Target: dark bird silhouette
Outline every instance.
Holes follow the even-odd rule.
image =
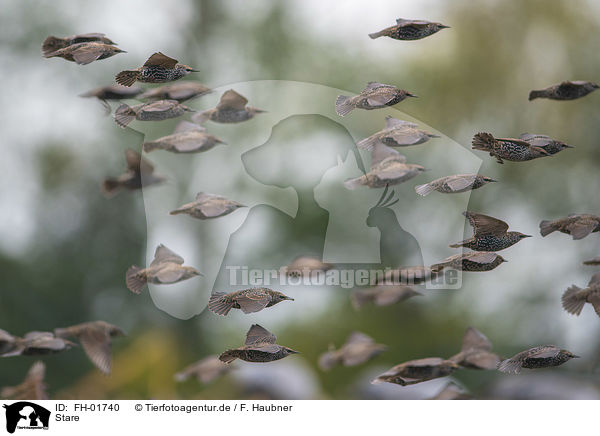
[[[194,377],[203,384],[207,384],[215,380],[230,371],[232,367],[222,362],[218,357],[213,355],[205,358],[188,366],[181,371],[176,373],[174,377],[176,381],[181,382],[188,380],[190,377]]]
[[[183,266],[184,259],[172,251],[161,243],[155,250],[154,258],[149,267],[144,268],[134,265],[127,270],[126,277],[126,282],[128,289],[137,294],[140,294],[143,288],[147,283],[160,284],[173,284],[202,274],[194,268],[189,266]]]
[[[160,100],[166,99],[169,100],[178,100],[180,103],[194,98],[206,95],[212,92],[211,89],[197,82],[185,81],[150,89],[143,93],[139,98],[143,99]]]
[[[163,83],[177,80],[187,75],[192,72],[198,72],[198,71],[186,65],[177,63],[178,61],[165,55],[160,52],[156,52],[150,57],[146,61],[143,66],[132,70],[124,70],[117,74],[115,78],[116,82],[124,86],[131,86],[137,81],[147,83]]]
[[[135,190],[155,184],[164,182],[166,178],[162,176],[155,174],[153,165],[145,159],[137,152],[128,148],[125,153],[127,167],[127,171],[117,178],[106,178],[102,183],[101,187],[104,194],[110,198],[122,189]]]
[[[485,251],[489,252],[502,250],[511,246],[523,239],[532,236],[514,231],[508,231],[509,226],[506,222],[489,216],[473,212],[467,211],[463,213],[467,218],[474,231],[474,236],[458,243],[450,245],[451,248],[465,247],[477,251]]]
[[[291,354],[297,354],[298,352],[287,347],[276,344],[276,336],[258,324],[253,324],[246,335],[245,345],[239,348],[227,350],[219,356],[220,360],[226,363],[231,363],[236,359],[240,359],[249,362],[270,362],[282,359]]]
[[[173,134],[156,139],[142,144],[143,150],[148,153],[157,150],[163,150],[175,153],[198,153],[207,151],[219,144],[225,144],[225,142],[215,136],[210,134],[202,127],[196,124],[185,121],[181,121],[178,125]]]
[[[356,143],[358,147],[367,150],[372,150],[376,144],[382,144],[391,147],[398,147],[422,144],[428,141],[432,138],[439,138],[439,136],[424,130],[419,129],[417,124],[387,116],[384,129]]]
[[[372,338],[365,334],[360,332],[353,332],[348,338],[345,344],[336,350],[332,345],[329,350],[321,355],[318,362],[321,369],[325,371],[331,370],[335,366],[340,364],[347,367],[360,365],[370,360],[383,352],[387,349],[386,345],[376,343]]]
[[[382,284],[389,285],[393,284],[410,285],[417,285],[425,283],[437,277],[441,274],[441,271],[434,272],[429,266],[415,266],[401,267],[387,271],[384,275],[383,280],[377,283],[378,285]]]
[[[0,398],[4,399],[19,400],[49,400],[46,390],[46,386],[44,382],[46,368],[44,363],[40,361],[36,361],[30,368],[23,382],[16,386],[9,387],[5,387],[0,390]]]
[[[519,374],[522,368],[532,369],[559,366],[571,359],[579,357],[569,351],[559,348],[554,345],[545,345],[528,349],[512,357],[501,362],[498,366],[498,370],[505,373],[515,374]]]
[[[119,53],[126,53],[126,52],[113,45],[105,44],[97,42],[83,42],[75,44],[44,54],[45,59],[46,58],[60,57],[68,61],[74,62],[81,65],[86,65],[98,60],[102,60],[113,56]]]
[[[541,221],[540,226],[540,234],[544,237],[556,231],[567,234],[570,234],[573,238],[575,240],[583,239],[591,233],[598,232],[600,231],[600,216],[589,214],[572,214],[567,217],[558,219],[553,221],[545,220]]]
[[[521,139],[509,138],[495,138],[489,133],[478,133],[473,137],[472,144],[472,149],[489,152],[490,156],[496,157],[498,163],[503,164],[503,160],[519,162],[527,161],[546,156],[553,155],[543,147],[533,145],[528,142]]]
[[[532,90],[529,95],[529,101],[539,98],[545,98],[555,100],[571,100],[580,98],[585,96],[599,88],[600,86],[594,82],[580,81],[565,81],[559,84],[540,90]]]
[[[273,306],[282,301],[289,300],[294,301],[294,299],[283,294],[284,293],[267,288],[251,288],[230,293],[220,292],[214,292],[209,299],[208,309],[217,315],[226,316],[232,308],[241,309],[243,313],[247,314],[261,311],[265,308]]]
[[[565,149],[570,148],[574,148],[574,146],[565,143],[560,141],[555,140],[545,135],[524,133],[519,136],[519,138],[525,141],[532,146],[540,147],[550,154],[553,155]]]
[[[471,272],[481,272],[493,270],[502,263],[507,261],[503,257],[493,252],[470,252],[472,253],[457,254],[449,257],[440,263],[432,265],[431,268],[432,272],[441,272],[443,269],[448,268]]]
[[[461,351],[448,359],[465,368],[476,369],[484,369],[488,370],[497,369],[498,365],[502,359],[496,354],[491,352],[492,348],[492,344],[485,335],[473,327],[468,327],[464,336]]]
[[[294,277],[310,277],[312,273],[317,271],[324,272],[329,270],[334,267],[332,264],[323,262],[321,259],[313,256],[299,256],[288,265],[283,268],[287,276]]]
[[[384,382],[402,385],[403,386],[415,384],[430,380],[447,376],[451,374],[460,367],[454,362],[437,357],[431,357],[422,359],[414,360],[399,364],[382,374],[372,381],[373,384]]]
[[[354,308],[358,310],[367,303],[372,302],[377,306],[387,306],[404,301],[415,296],[422,296],[422,294],[416,291],[412,287],[401,285],[394,285],[378,284],[376,286],[364,289],[357,290],[351,294],[351,301]]]
[[[369,172],[357,178],[349,179],[344,182],[344,186],[351,190],[355,189],[360,186],[367,186],[371,188],[379,188],[399,184],[415,177],[426,170],[423,166],[416,164],[407,164],[405,156],[394,150],[382,144],[378,144],[373,147],[371,154],[371,166]]]
[[[429,400],[468,400],[473,399],[473,396],[466,391],[461,387],[454,382],[450,382],[437,394]]]
[[[267,112],[264,110],[249,106],[247,106],[248,102],[246,98],[235,91],[231,89],[224,93],[216,107],[199,113],[192,116],[192,121],[202,124],[207,120],[219,123],[237,123],[252,119],[258,114]]]
[[[62,328],[58,328],[54,330],[56,336],[62,338],[69,337],[73,337],[78,339],[91,362],[102,372],[109,375],[111,371],[111,342],[113,338],[125,336],[125,333],[118,327],[103,321],[93,321]]]
[[[599,317],[600,315],[600,273],[595,273],[589,282],[587,287],[583,289],[573,285],[566,290],[562,296],[562,306],[566,312],[579,316],[585,304],[586,303],[590,303]]]
[[[600,265],[600,256],[598,256],[594,258],[583,262],[584,265]]]
[[[408,97],[417,97],[417,96],[405,90],[400,89],[392,85],[388,85],[376,82],[369,82],[361,93],[353,97],[339,95],[336,100],[336,111],[338,115],[345,116],[356,108],[368,110],[373,110],[395,105]]]
[[[53,36],[49,36],[43,41],[42,48],[42,52],[44,56],[72,45],[87,42],[96,42],[108,45],[116,45],[116,43],[109,39],[102,33],[89,33],[87,34],[74,35],[62,38]]]
[[[119,100],[133,98],[144,91],[138,87],[132,87],[130,88],[119,85],[108,85],[110,86],[99,87],[79,95],[80,97],[89,98],[96,98],[101,102],[109,114],[111,109],[107,101],[112,100]]]
[[[447,194],[448,193],[461,193],[480,188],[488,183],[497,181],[491,178],[477,174],[460,174],[443,177],[432,181],[426,184],[416,186],[415,189],[416,193],[422,196],[425,196],[434,191]]]
[[[185,204],[178,208],[170,212],[170,215],[186,214],[199,219],[203,220],[216,218],[228,215],[239,208],[246,207],[245,205],[218,195],[201,192],[197,194],[195,201]]]
[[[160,121],[178,117],[183,115],[187,112],[194,112],[194,110],[186,106],[179,103],[175,100],[159,100],[153,102],[136,105],[131,107],[125,104],[120,105],[115,112],[115,121],[121,128],[125,128],[129,123],[135,119],[142,121]]]
[[[34,331],[26,333],[23,338],[18,337],[14,337],[6,332],[2,331],[3,340],[6,341],[3,347],[5,350],[0,356],[7,357],[21,355],[44,355],[57,353],[68,350],[75,345],[71,342],[55,336],[52,332],[46,332]]]
[[[421,20],[409,20],[400,18],[396,20],[397,24],[384,29],[378,32],[369,34],[370,39],[374,39],[385,36],[398,40],[418,40],[427,37],[436,33],[442,29],[450,27],[440,23]]]

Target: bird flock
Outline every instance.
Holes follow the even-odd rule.
[[[350,298],[356,310],[366,305],[387,306],[422,294],[401,283],[422,284],[442,274],[445,269],[480,272],[493,270],[506,260],[496,252],[510,247],[530,235],[508,230],[509,225],[502,220],[468,210],[464,214],[474,231],[472,237],[449,246],[469,249],[430,266],[403,267],[390,271],[374,287],[354,290]],[[122,103],[114,112],[115,123],[123,129],[133,121],[159,121],[179,117],[195,111],[181,103],[211,93],[211,89],[197,82],[181,82],[144,90],[134,83],[170,83],[198,71],[157,51],[142,66],[115,74],[115,84],[94,89],[80,96],[98,99],[110,114],[109,102],[135,98],[146,101],[133,107]],[[400,363],[375,378],[372,383],[386,382],[405,386],[447,376],[460,369],[493,370],[517,374],[524,368],[541,368],[561,365],[577,355],[553,345],[534,346],[506,360],[492,351],[492,344],[485,335],[473,327],[468,327],[460,351],[449,358],[427,357]],[[409,163],[396,149],[425,143],[440,136],[420,129],[417,124],[387,116],[384,129],[356,143],[358,147],[371,152],[371,169],[361,176],[343,183],[348,188],[385,188],[380,203],[388,204],[394,192],[387,197],[388,188],[411,179],[426,171],[423,166]],[[103,321],[92,321],[47,332],[31,331],[19,337],[0,329],[0,357],[37,356],[67,351],[80,345],[92,363],[106,375],[111,372],[111,341],[125,334],[118,327]],[[248,100],[233,90],[227,90],[215,108],[192,114],[191,121],[180,121],[173,134],[142,143],[145,153],[162,150],[174,153],[198,153],[208,151],[224,141],[208,133],[202,125],[206,122],[235,123],[246,121],[265,111],[248,105]],[[238,359],[250,362],[271,362],[299,352],[277,343],[275,334],[255,323],[247,332],[244,345],[227,350],[218,356],[208,356],[174,375],[178,382],[194,377],[204,384],[229,372],[231,362]],[[517,138],[496,138],[491,133],[479,132],[473,136],[472,149],[489,153],[501,165],[504,161],[521,162],[554,155],[572,146],[544,135],[524,133]],[[60,57],[83,66],[125,52],[100,32],[61,38],[50,36],[41,44],[44,58]],[[131,266],[126,273],[126,285],[134,294],[140,294],[147,283],[171,284],[203,275],[193,267],[184,265],[184,258],[162,244],[156,248],[154,259],[148,267]],[[260,311],[292,298],[270,288],[252,288],[228,293],[212,291],[207,308],[216,315],[225,316],[234,308],[246,314]],[[332,345],[318,360],[319,368],[328,372],[338,365],[351,366],[363,364],[390,348],[361,332],[353,332],[339,349]],[[334,105],[338,116],[348,116],[354,109],[375,110],[392,106],[417,95],[392,85],[371,82],[356,96],[339,95]],[[135,190],[164,182],[166,178],[154,172],[154,166],[137,151],[129,149],[125,153],[127,169],[121,176],[104,179],[101,186],[103,193],[109,198],[122,190]],[[201,221],[226,216],[244,205],[219,195],[200,192],[193,201],[169,212],[173,215],[186,214]],[[435,191],[444,194],[457,194],[477,189],[497,180],[478,174],[457,174],[443,177],[415,187],[417,195],[425,196]],[[540,233],[544,237],[556,231],[571,235],[575,241],[600,230],[600,216],[588,214],[574,215],[540,223]],[[397,40],[420,40],[450,26],[423,20],[398,19],[395,25],[369,35],[373,40],[384,36]],[[573,285],[563,293],[562,304],[567,312],[578,316],[588,302],[600,317],[600,273],[595,273],[585,289]],[[22,384],[0,390],[0,398],[47,399],[44,383],[45,365],[39,361],[34,363]],[[531,90],[529,99],[571,100],[583,97],[600,87],[593,82],[566,81],[541,90]],[[300,256],[284,270],[292,278],[335,267],[311,256]],[[452,383],[434,398],[441,399],[470,398],[467,394]],[[583,262],[587,265],[600,265],[598,257]]]

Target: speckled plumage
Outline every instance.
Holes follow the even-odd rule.
[[[558,348],[554,345],[545,345],[532,348],[519,353],[511,358],[503,361],[498,365],[498,370],[502,372],[513,374],[519,374],[522,368],[534,369],[541,368],[552,367],[561,365],[571,359],[579,357],[574,355],[570,351]]]
[[[417,124],[386,116],[386,124],[384,129],[358,142],[357,146],[362,149],[371,150],[377,144],[383,144],[392,147],[399,147],[422,144],[428,141],[432,138],[439,138],[439,136],[427,131],[419,129]]]
[[[555,100],[571,100],[580,98],[586,96],[600,87],[599,85],[593,82],[581,81],[565,81],[561,83],[541,90],[532,90],[529,95],[529,101],[533,100],[537,98],[543,98]]]
[[[533,145],[521,139],[509,138],[495,138],[489,133],[482,132],[474,135],[472,143],[472,149],[489,152],[490,156],[496,157],[498,163],[503,164],[503,160],[519,162],[527,161],[538,158],[552,155],[542,147]]]
[[[467,211],[463,213],[467,218],[474,231],[474,236],[459,243],[450,245],[451,248],[465,247],[477,251],[493,252],[502,250],[515,244],[524,238],[531,237],[522,233],[513,231],[508,231],[508,224],[498,219],[482,214]]]
[[[434,180],[426,184],[416,186],[415,189],[416,193],[422,196],[425,196],[434,191],[442,193],[461,193],[477,189],[490,182],[497,182],[494,179],[477,174],[458,174],[444,177]]]
[[[449,257],[441,262],[431,266],[431,270],[434,272],[441,272],[443,269],[448,268],[470,272],[480,272],[491,271],[505,261],[503,257],[493,252],[470,252],[472,253],[457,254]]]
[[[418,40],[427,37],[436,33],[442,29],[450,27],[440,23],[421,20],[409,20],[400,18],[396,20],[397,24],[384,29],[378,32],[369,34],[370,39],[374,39],[385,36],[398,40]]]
[[[408,97],[418,97],[409,92],[398,88],[392,85],[388,85],[376,82],[369,82],[360,94],[353,97],[339,95],[336,100],[336,111],[338,115],[345,116],[356,108],[367,110],[371,110],[383,108],[394,105],[402,101]]]
[[[124,86],[130,86],[137,81],[148,83],[163,83],[177,80],[193,72],[198,72],[187,65],[179,64],[177,60],[169,57],[160,52],[157,52],[150,56],[142,67],[137,68],[133,70],[126,70],[122,71],[115,76],[116,82]]]
[[[275,305],[282,301],[289,300],[293,301],[294,299],[283,294],[284,293],[267,288],[251,288],[230,293],[220,292],[214,292],[209,299],[208,308],[210,311],[218,315],[225,316],[229,313],[232,308],[241,309],[244,314],[254,313]]]
[[[175,100],[160,100],[152,102],[131,106],[123,104],[116,109],[115,114],[115,121],[121,128],[125,128],[129,123],[135,119],[142,121],[161,121],[174,118],[181,116],[186,112],[194,112],[191,108],[181,104]]]
[[[460,366],[454,362],[437,357],[431,358],[427,358],[409,361],[395,366],[389,370],[382,374],[372,381],[373,384],[384,382],[398,384],[403,386],[410,385],[450,375]]]
[[[245,345],[239,348],[227,350],[219,356],[220,360],[226,363],[230,363],[237,359],[252,362],[269,362],[279,360],[286,357],[291,354],[297,354],[298,352],[287,347],[276,344],[276,336],[258,324],[253,324],[246,335]]]

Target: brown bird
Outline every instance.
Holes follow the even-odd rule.
[[[382,374],[372,381],[373,384],[384,382],[398,384],[403,386],[415,384],[426,381],[447,376],[451,374],[460,367],[454,362],[437,357],[427,358],[409,361],[395,366],[389,370]]]
[[[5,387],[0,390],[0,398],[4,399],[19,400],[47,400],[49,399],[44,381],[45,373],[45,364],[40,361],[36,361],[30,368],[23,382],[17,386],[9,387]]]
[[[333,264],[324,262],[318,257],[304,255],[298,257],[291,263],[283,268],[287,276],[294,277],[309,277],[314,272],[324,272],[334,268]]]
[[[468,327],[464,336],[461,351],[448,359],[465,368],[476,369],[486,369],[488,370],[497,369],[498,365],[502,359],[496,354],[491,352],[492,348],[492,344],[486,336],[473,327]]]
[[[44,54],[45,59],[46,58],[60,57],[68,61],[71,61],[81,65],[86,65],[97,60],[105,59],[113,56],[119,53],[126,53],[126,52],[112,45],[95,42],[83,42],[75,44]]]
[[[240,359],[249,362],[270,362],[282,359],[291,354],[297,354],[298,352],[287,347],[276,344],[276,336],[258,324],[253,324],[246,335],[245,345],[239,348],[227,350],[219,356],[220,360],[226,363],[231,363],[236,359]]]
[[[134,265],[127,270],[126,277],[126,282],[128,289],[137,294],[140,294],[143,288],[147,283],[160,284],[174,284],[202,274],[194,268],[189,266],[183,266],[184,259],[172,251],[161,243],[155,250],[154,258],[149,267],[144,268]]]
[[[32,331],[25,334],[24,338],[13,337],[11,346],[2,354],[2,357],[7,357],[21,355],[44,355],[57,353],[68,350],[74,346],[75,344],[67,340],[57,337],[51,332]]]
[[[141,189],[148,186],[164,182],[166,178],[160,175],[155,174],[153,165],[145,159],[137,152],[128,148],[125,153],[127,167],[127,171],[117,178],[106,178],[103,182],[101,187],[104,195],[110,198],[122,189],[133,190]]]
[[[448,193],[460,193],[470,191],[481,187],[488,183],[497,181],[491,178],[477,174],[460,174],[458,175],[453,175],[440,178],[426,184],[416,186],[415,189],[416,193],[422,196],[425,196],[434,191],[447,194]]]
[[[208,151],[218,144],[225,144],[225,142],[213,135],[206,132],[206,129],[196,124],[185,121],[183,121],[178,124],[173,134],[159,138],[153,141],[145,142],[142,145],[144,151],[148,153],[157,150],[163,150],[175,153],[196,153]]]
[[[515,374],[519,374],[522,368],[527,368],[532,369],[559,366],[571,359],[579,357],[567,350],[561,349],[553,345],[545,345],[528,349],[512,357],[501,362],[498,366],[498,370],[505,373]]]
[[[142,99],[161,100],[165,99],[170,100],[176,100],[181,103],[182,102],[197,97],[206,95],[212,92],[211,89],[197,82],[185,81],[150,89],[143,93],[140,97]]]
[[[599,88],[600,86],[594,82],[580,81],[565,81],[559,84],[540,90],[532,90],[529,95],[529,101],[539,98],[545,98],[555,100],[571,100],[580,98],[585,96]]]
[[[405,90],[400,89],[392,85],[388,85],[376,82],[369,82],[361,93],[353,97],[339,95],[336,100],[336,111],[338,115],[345,116],[356,108],[368,110],[373,110],[395,105],[408,97],[417,97],[417,96]]]
[[[131,107],[125,104],[120,105],[115,112],[115,121],[120,127],[125,128],[129,123],[135,119],[142,121],[160,121],[178,117],[183,115],[187,112],[194,112],[194,110],[186,106],[179,103],[175,100],[159,100],[153,102],[136,105]]]
[[[169,57],[159,52],[157,52],[150,56],[142,67],[137,68],[133,70],[124,70],[117,74],[115,78],[116,82],[124,86],[131,86],[137,81],[147,83],[163,83],[177,80],[187,75],[192,72],[199,72],[187,65],[179,64],[177,60]]]
[[[562,307],[569,313],[579,316],[585,304],[586,303],[590,303],[594,309],[598,316],[600,316],[600,273],[595,273],[589,282],[587,287],[583,289],[573,285],[566,290],[562,296]]]
[[[473,396],[467,392],[461,387],[454,382],[450,382],[437,394],[433,397],[429,399],[434,400],[468,400],[473,399]]]
[[[450,27],[440,23],[421,20],[409,20],[400,18],[396,20],[396,25],[384,29],[378,32],[369,34],[370,39],[374,39],[385,36],[398,40],[418,40],[427,37],[436,33],[442,29]]]
[[[503,159],[505,160],[518,162],[527,161],[538,158],[553,155],[543,147],[533,145],[528,142],[521,139],[509,138],[495,138],[489,133],[484,132],[475,134],[472,141],[472,149],[489,152],[490,156],[496,157],[498,163],[503,164]]]
[[[541,148],[550,154],[553,155],[565,149],[570,148],[574,148],[574,146],[565,143],[551,138],[545,135],[524,133],[519,136],[519,138],[527,142],[532,146],[536,146]]]
[[[209,299],[208,307],[210,311],[218,315],[226,316],[232,308],[240,309],[246,314],[260,311],[267,307],[271,307],[280,302],[286,300],[294,301],[294,299],[283,294],[284,293],[267,288],[251,288],[230,293],[220,292],[214,292]]]
[[[584,265],[600,265],[600,256],[594,258],[583,262]]]
[[[133,87],[129,88],[119,85],[108,85],[110,86],[99,87],[79,95],[80,97],[89,98],[97,98],[102,104],[109,114],[111,109],[107,101],[110,100],[119,100],[133,98],[144,91],[138,87]]]
[[[407,267],[402,267],[387,271],[384,275],[383,280],[378,282],[378,285],[385,284],[385,285],[398,284],[409,286],[410,285],[419,285],[436,278],[442,273],[432,271],[430,267],[424,266],[411,266]]]
[[[188,366],[174,376],[176,381],[181,382],[188,380],[190,377],[194,377],[203,384],[207,384],[215,380],[230,371],[232,367],[222,362],[218,357],[213,355],[205,358]]]
[[[474,231],[474,236],[459,243],[450,245],[451,248],[465,247],[477,251],[500,251],[513,245],[523,239],[532,236],[513,231],[508,231],[509,225],[505,222],[496,218],[473,212],[467,211],[463,213],[467,218]]]
[[[567,217],[558,219],[553,221],[543,220],[540,224],[540,234],[544,237],[556,231],[567,234],[570,234],[573,238],[575,240],[583,239],[591,233],[598,232],[600,231],[600,216],[589,214],[572,214]]]
[[[354,292],[351,296],[351,301],[354,308],[358,310],[368,302],[372,302],[377,306],[387,306],[404,301],[415,296],[420,296],[424,295],[416,291],[412,287],[401,285],[392,285],[378,284],[376,286],[364,289],[360,289]]]
[[[42,45],[42,51],[44,56],[56,51],[67,47],[71,45],[87,42],[96,42],[108,45],[116,45],[116,43],[109,39],[102,33],[89,33],[85,34],[75,35],[63,38],[52,36],[48,36],[44,41]]]
[[[255,115],[267,112],[254,107],[247,106],[248,100],[234,90],[230,89],[223,94],[217,106],[213,109],[206,110],[192,116],[192,121],[202,124],[207,120],[220,123],[237,123],[252,119]]]
[[[16,342],[15,344],[17,338],[12,335],[8,332],[4,330],[0,329],[0,356],[2,356],[6,353],[12,352],[16,347]]]
[[[74,337],[78,339],[91,362],[102,372],[109,375],[111,371],[111,342],[113,338],[125,336],[125,333],[118,327],[103,321],[93,321],[62,328],[58,328],[54,330],[56,336],[61,338],[70,337]]]
[[[424,143],[428,141],[432,138],[439,138],[439,136],[424,130],[420,130],[417,124],[386,116],[386,124],[384,129],[358,142],[357,145],[360,149],[371,150],[377,144],[382,144],[391,147],[397,147],[415,145]]]
[[[218,195],[199,192],[196,197],[196,200],[190,203],[185,204],[178,208],[170,212],[170,215],[185,214],[203,220],[216,218],[228,215],[239,208],[247,207],[245,205]]]
[[[493,252],[472,252],[470,253],[458,254],[451,256],[439,263],[431,266],[431,270],[434,272],[441,272],[443,269],[448,268],[471,272],[480,272],[493,270],[502,263],[507,261],[501,256]]]
[[[372,338],[365,334],[360,332],[353,332],[348,338],[345,344],[336,350],[332,345],[329,350],[321,355],[318,362],[320,368],[325,371],[331,370],[335,366],[340,364],[347,367],[356,366],[365,363],[383,352],[387,349],[386,345],[376,343]]]

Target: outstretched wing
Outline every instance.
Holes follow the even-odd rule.
[[[110,337],[107,331],[103,328],[90,328],[84,330],[79,337],[82,346],[87,356],[97,368],[105,374],[109,374],[111,370],[111,360]]]
[[[380,163],[387,158],[392,157],[396,160],[402,162],[406,162],[406,157],[399,152],[385,145],[379,143],[374,146],[371,155],[371,170],[373,169]]]
[[[222,96],[216,108],[220,110],[225,109],[242,110],[247,106],[248,100],[244,97],[232,89],[225,92]]]
[[[471,175],[467,176],[465,175],[463,176],[452,176],[445,182],[451,189],[455,191],[459,191],[465,189],[470,186],[472,186],[475,180],[476,175]]]
[[[508,230],[508,224],[501,220],[485,215],[468,211],[463,213],[468,219],[470,224],[473,228],[475,237],[487,235],[496,235],[504,233]]]
[[[397,127],[418,128],[418,125],[414,123],[394,118],[390,116],[386,116],[385,120],[385,128],[387,129]]]
[[[150,56],[144,64],[144,66],[160,66],[169,69],[173,69],[178,62],[178,61],[174,59],[167,56],[160,52],[157,52]]]
[[[184,263],[184,259],[180,256],[175,253],[162,244],[161,244],[155,249],[154,259],[150,265],[154,265],[165,262],[170,262],[180,264],[180,265]]]
[[[257,343],[264,343],[275,344],[276,340],[276,336],[258,324],[253,324],[249,330],[246,337],[245,345],[249,345]]]
[[[466,351],[472,349],[476,349],[488,351],[492,350],[492,344],[485,335],[473,327],[468,327],[464,336],[463,339],[461,351]]]

